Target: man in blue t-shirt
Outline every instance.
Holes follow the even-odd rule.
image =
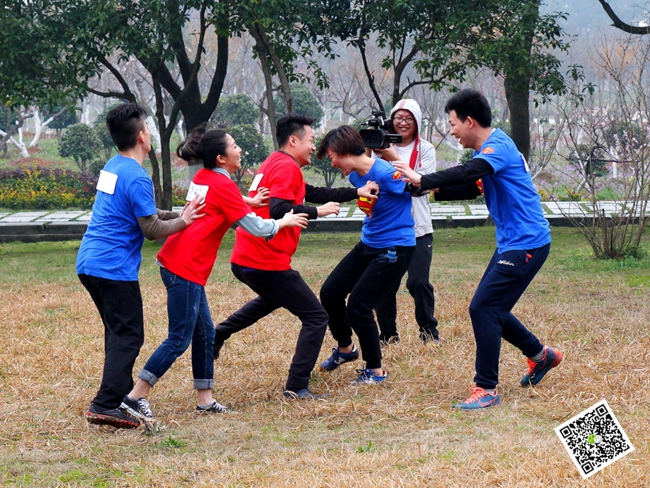
[[[393,165],[404,173],[406,180],[424,190],[433,189],[436,200],[474,199],[482,193],[496,228],[497,248],[480,282],[469,308],[477,348],[475,385],[469,398],[453,407],[463,409],[477,409],[498,405],[501,399],[497,391],[499,357],[502,338],[519,348],[527,358],[528,370],[519,383],[523,386],[536,385],[550,369],[559,365],[563,358],[563,353],[543,344],[510,312],[545,261],[550,251],[550,228],[543,214],[539,196],[534,188],[527,163],[509,136],[499,129],[491,129],[491,110],[485,97],[477,90],[465,89],[453,95],[444,106],[451,126],[450,134],[458,138],[463,147],[474,149],[473,159],[465,164],[432,174],[421,176],[403,162],[397,162]]]
[[[146,111],[136,104],[126,103],[116,107],[108,113],[106,123],[112,138],[118,149],[118,154],[106,163],[97,183],[97,193],[90,222],[82,240],[77,258],[76,271],[82,284],[88,291],[98,310],[104,325],[105,357],[101,387],[85,414],[88,422],[124,428],[138,427],[141,422],[119,409],[123,399],[133,386],[132,369],[144,340],[143,308],[138,279],[138,272],[141,260],[141,248],[145,237],[152,240],[162,238],[182,230],[200,216],[201,208],[196,200],[188,203],[180,214],[158,210],[155,204],[152,182],[142,165],[151,147],[149,130],[145,121]],[[152,415],[145,411],[142,418]]]

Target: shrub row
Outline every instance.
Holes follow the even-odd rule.
[[[90,209],[94,201],[96,190],[97,177],[87,173],[83,173],[62,169],[54,169],[38,166],[30,166],[11,169],[0,169],[0,208],[17,209],[60,209],[73,208]]]

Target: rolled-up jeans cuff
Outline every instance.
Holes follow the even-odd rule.
[[[194,379],[194,389],[199,390],[205,390],[209,389],[209,390],[213,389],[214,385],[214,380],[212,379]]]
[[[139,373],[138,371],[137,377],[145,381],[151,385],[153,388],[158,381],[160,379],[148,371],[144,369],[142,369]]]

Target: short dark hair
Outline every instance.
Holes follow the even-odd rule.
[[[218,155],[226,156],[227,146],[227,133],[221,129],[217,129],[206,131],[204,124],[194,129],[183,142],[180,143],[177,149],[177,155],[184,160],[191,164],[194,161],[202,161],[205,168],[212,169],[216,167],[216,159]]]
[[[358,131],[349,125],[343,125],[328,132],[324,137],[320,144],[316,155],[318,159],[323,159],[327,154],[328,149],[339,155],[360,155],[365,154],[365,148],[363,140]]]
[[[120,151],[131,149],[136,146],[139,133],[144,129],[147,112],[144,108],[134,103],[124,103],[115,107],[108,112],[106,119],[106,124],[112,139],[115,144]]]
[[[491,127],[492,113],[488,101],[482,93],[473,89],[464,89],[457,92],[449,98],[445,106],[445,113],[449,114],[452,110],[456,112],[456,116],[463,122],[469,117],[473,119],[482,127]]]
[[[314,122],[314,118],[301,114],[291,113],[286,115],[277,121],[276,130],[276,134],[279,147],[282,147],[287,144],[291,135],[296,135],[300,137],[304,134],[304,126],[311,126]]]

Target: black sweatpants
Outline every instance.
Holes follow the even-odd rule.
[[[216,327],[215,342],[224,342],[233,334],[252,325],[278,308],[284,308],[300,319],[302,323],[288,377],[286,389],[295,392],[308,387],[310,376],[318,358],[328,323],[328,316],[315,295],[297,271],[291,269],[284,271],[268,271],[243,267],[233,263],[231,269],[236,278],[251,288],[259,296],[246,304]]]
[[[105,355],[102,380],[98,393],[92,401],[96,406],[109,409],[116,408],[121,404],[123,397],[129,393],[133,387],[133,367],[144,341],[143,309],[141,292],[138,281],[116,281],[83,274],[78,274],[80,281],[88,291],[98,310],[104,325],[105,349]]]
[[[378,330],[374,319],[373,310],[385,296],[401,279],[407,270],[416,246],[397,246],[389,248],[372,248],[360,241],[342,260],[335,268],[322,286],[320,294],[321,301],[329,316],[329,325],[333,336],[340,347],[348,347],[352,342],[352,330],[356,333],[366,368],[373,369],[381,368],[381,353]]]
[[[433,234],[427,234],[417,238],[415,252],[407,271],[407,279],[406,286],[414,300],[415,306],[415,317],[419,327],[420,333],[437,339],[439,337],[438,322],[434,315],[435,305],[434,288],[430,281],[429,276],[432,259]],[[400,281],[393,288],[376,308],[377,320],[380,330],[380,339],[386,341],[398,335],[396,320],[397,311],[396,300],[396,295],[399,290]]]
[[[486,270],[470,303],[469,310],[476,343],[476,375],[474,379],[477,386],[488,389],[496,388],[498,384],[498,371],[501,343],[502,339],[519,348],[526,357],[533,357],[542,352],[543,346],[536,336],[530,331],[510,312],[543,265],[550,253],[550,243],[537,249],[507,251],[503,253],[495,252]]]

